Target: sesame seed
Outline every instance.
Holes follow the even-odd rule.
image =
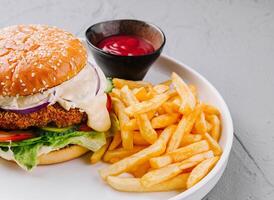
[[[26,87],[23,91],[26,92],[28,91]]]
[[[5,83],[3,82],[1,82],[1,85],[5,85]]]
[[[6,76],[6,79],[9,80],[11,78],[8,76]]]
[[[33,71],[31,74],[31,77],[34,77],[35,75],[35,73]]]

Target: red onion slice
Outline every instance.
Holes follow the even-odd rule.
[[[28,114],[39,111],[41,109],[49,105],[50,103],[51,102],[47,102],[43,103],[34,107],[27,108],[21,109],[6,109],[0,108],[3,110],[17,113],[22,114]]]
[[[89,63],[89,65],[93,68],[96,75],[96,81],[97,79],[96,88],[95,95],[97,95],[100,89],[100,84],[101,86],[100,81],[101,81],[100,78],[99,74],[96,68],[93,64]]]
[[[100,81],[101,83],[100,78],[98,72],[96,68],[94,68],[96,74],[97,80],[97,84],[96,91],[95,95],[97,95],[100,89]]]
[[[0,109],[7,111],[13,112],[21,114],[27,114],[39,111],[41,109],[49,105],[50,104],[50,100],[49,102],[50,97],[48,97],[44,99],[39,102],[35,105],[31,106],[33,107],[19,108],[12,108],[4,107],[3,109],[3,107]],[[53,93],[55,96],[55,91]]]

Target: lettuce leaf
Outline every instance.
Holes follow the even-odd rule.
[[[14,159],[21,167],[27,170],[31,170],[37,166],[38,162],[39,152],[43,146],[49,147],[52,151],[60,149],[70,144],[74,144],[82,146],[92,151],[96,151],[102,147],[106,143],[105,134],[101,132],[91,131],[90,132],[76,131],[60,133],[50,132],[46,132],[44,131],[41,136],[19,142],[4,143],[0,143],[0,148],[3,152],[7,150],[7,147],[13,153]]]

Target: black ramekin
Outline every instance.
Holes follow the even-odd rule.
[[[153,62],[158,58],[162,51],[165,44],[166,39],[164,34],[162,30],[155,25],[147,22],[137,20],[125,19],[120,20],[114,20],[101,22],[93,25],[89,27],[86,31],[86,39],[92,53],[96,62],[103,71],[106,76],[126,79],[131,80],[142,80],[146,74]],[[153,46],[155,50],[154,52],[149,54],[136,56],[121,56],[108,53],[104,51],[97,47],[98,43],[105,38],[114,35],[133,35],[138,36],[145,39],[150,42]]]

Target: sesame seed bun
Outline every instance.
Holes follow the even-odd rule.
[[[16,25],[1,29],[0,30],[0,96],[14,96],[18,95],[23,96],[31,95],[48,89],[56,86],[70,79],[79,73],[86,64],[87,62],[87,53],[85,48],[81,41],[71,34],[58,28],[44,25]]]
[[[79,157],[88,152],[89,150],[83,147],[76,145],[72,145],[67,147],[56,151],[51,152],[47,154],[41,155],[39,158],[39,165],[47,165],[59,163],[71,160]]]

